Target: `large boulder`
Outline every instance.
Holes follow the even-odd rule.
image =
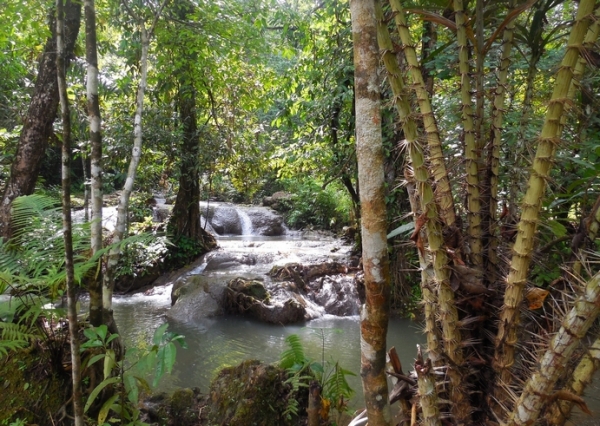
[[[224,298],[223,307],[228,313],[233,314],[250,315],[264,322],[276,324],[285,324],[296,323],[307,319],[306,304],[302,298],[293,293],[288,293],[282,298],[278,296],[274,302],[271,293],[267,290],[262,282],[257,280],[248,280],[241,278],[235,278],[229,282]]]
[[[292,194],[282,191],[278,191],[269,196],[263,198],[263,206],[270,207],[279,212],[285,212],[290,210],[291,206],[291,202],[293,197]]]
[[[251,221],[253,230],[253,234],[265,236],[279,236],[286,233],[286,228],[282,217],[274,211],[270,209],[257,207],[244,208],[244,211],[247,214]]]
[[[221,203],[213,205],[201,206],[203,216],[207,218],[210,224],[216,233],[220,235],[242,235],[242,226],[236,206]]]
[[[306,387],[300,387],[298,391],[294,392],[291,385],[287,383],[288,373],[284,370],[272,365],[267,365],[255,360],[248,360],[237,366],[223,369],[213,381],[210,388],[208,405],[209,413],[209,424],[235,426],[283,426],[305,424],[295,413],[289,412],[288,406],[307,407],[308,401],[308,392]],[[299,414],[305,411],[299,409]]]
[[[208,280],[207,277],[200,275],[189,275],[181,278],[174,283],[171,297],[173,305],[167,312],[167,318],[183,322],[222,315],[224,312],[221,305],[225,289],[226,283],[213,280]]]

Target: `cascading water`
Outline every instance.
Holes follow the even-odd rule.
[[[241,235],[245,236],[248,235],[253,235],[253,224],[251,219],[249,215],[243,210],[239,210],[237,211],[240,222],[241,228]]]
[[[310,321],[283,326],[263,323],[248,317],[223,315],[218,300],[228,282],[237,277],[258,280],[272,293],[272,305],[288,295],[287,284],[275,281],[268,274],[273,266],[325,264],[329,262],[346,263],[350,257],[351,247],[334,238],[320,234],[286,233],[281,218],[269,209],[254,207],[239,208],[230,204],[211,203],[210,207],[205,205],[201,211],[217,234],[219,248],[207,254],[173,280],[163,280],[164,285],[153,289],[147,295],[117,296],[114,301],[115,318],[128,346],[150,339],[153,331],[167,320],[172,331],[185,335],[189,349],[178,351],[174,374],[163,379],[162,387],[165,391],[179,387],[198,387],[206,393],[212,377],[223,367],[236,365],[247,359],[259,359],[265,362],[275,362],[286,348],[285,338],[292,332],[301,336],[308,356],[319,361],[324,353],[326,361],[339,361],[343,367],[358,374],[360,367],[360,344],[357,294],[351,275],[323,276],[311,282],[311,297],[305,292],[306,314]],[[410,363],[414,355],[415,344],[424,341],[416,328],[407,320],[395,319],[391,321],[388,338],[391,344],[396,346],[403,362]],[[349,378],[351,385],[360,396],[361,386],[359,376]],[[171,286],[177,289],[178,301],[171,307]]]

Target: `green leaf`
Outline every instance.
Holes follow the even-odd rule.
[[[162,342],[163,336],[165,332],[169,325],[170,324],[166,323],[162,325],[155,331],[153,338],[153,343],[154,345],[158,345]]]
[[[107,349],[106,351],[106,355],[104,359],[104,371],[103,369],[104,377],[105,379],[109,377],[110,376],[112,371],[116,364],[115,356],[115,352],[111,349]]]
[[[102,359],[106,356],[103,352],[102,354],[98,354],[92,357],[89,361],[87,365],[87,367],[91,366],[92,365],[96,362]]]
[[[98,424],[104,424],[105,420],[108,415],[113,404],[119,397],[118,393],[109,398],[103,405],[99,412],[98,417]]]
[[[391,231],[387,236],[387,239],[390,239],[396,236],[401,234],[405,235],[410,233],[415,229],[414,222],[410,222],[408,223],[400,226]]]
[[[84,412],[87,412],[92,404],[99,394],[105,387],[109,385],[118,383],[121,377],[112,377],[102,381],[99,385],[95,387],[93,391],[91,392],[89,397],[84,408]]]
[[[566,236],[568,231],[567,231],[566,227],[559,222],[555,220],[550,220],[547,224],[547,225],[555,236],[557,237],[561,237]]]

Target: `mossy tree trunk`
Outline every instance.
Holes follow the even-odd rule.
[[[0,238],[7,240],[11,234],[11,208],[13,200],[22,195],[29,195],[33,193],[41,165],[50,137],[54,132],[53,127],[59,102],[56,62],[56,27],[53,9],[49,14],[49,22],[50,36],[47,41],[40,59],[35,87],[20,135],[16,153],[11,166],[10,176],[6,183],[0,203]],[[69,60],[73,54],[75,43],[78,35],[81,19],[81,2],[68,0],[64,5],[65,17],[65,31],[64,35],[65,49],[65,64],[69,65]]]
[[[370,0],[351,0],[350,5],[354,51],[356,107],[356,152],[358,164],[358,177],[360,188],[362,249],[365,278],[366,300],[361,310],[361,376],[370,426],[390,426],[391,415],[388,397],[387,379],[385,374],[386,356],[386,335],[388,326],[390,285],[389,264],[387,249],[387,228],[385,198],[384,159],[382,142],[379,80],[377,71],[379,60],[374,2]]]

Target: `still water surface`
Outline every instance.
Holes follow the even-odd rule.
[[[188,349],[178,349],[176,364],[172,375],[164,378],[160,385],[161,390],[169,391],[179,387],[199,387],[203,392],[207,392],[211,381],[221,368],[238,365],[242,360],[257,359],[269,363],[277,361],[284,350],[289,349],[284,339],[291,334],[298,334],[303,342],[306,355],[312,359],[338,362],[344,368],[358,374],[360,369],[359,317],[345,317],[327,316],[299,325],[278,326],[266,324],[242,317],[223,316],[192,322],[181,323],[171,321],[169,330],[185,335]],[[150,340],[154,330],[167,321],[164,315],[170,304],[170,286],[158,289],[158,293],[151,296],[138,295],[118,298],[114,301],[114,313],[121,335],[126,338],[125,345],[131,345]],[[406,371],[410,370],[416,351],[416,344],[425,342],[417,324],[405,319],[391,319],[387,345],[395,346]],[[361,394],[360,377],[348,377],[349,383],[357,393],[353,402],[357,404]]]

